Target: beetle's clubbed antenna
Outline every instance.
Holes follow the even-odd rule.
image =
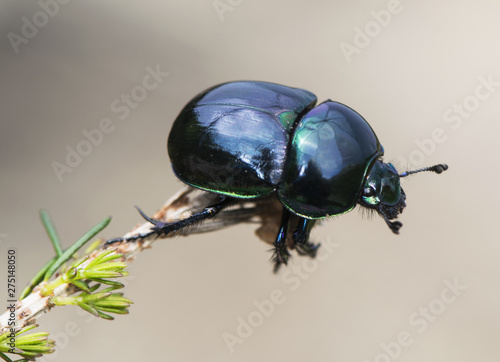
[[[417,173],[425,171],[435,172],[435,173],[439,174],[448,169],[448,165],[444,164],[438,164],[433,166],[422,168],[417,170],[407,171],[400,174],[399,177],[406,177],[411,174]]]

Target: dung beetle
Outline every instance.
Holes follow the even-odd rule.
[[[226,207],[248,200],[277,199],[283,206],[280,227],[274,243],[275,270],[289,259],[289,254],[285,241],[290,232],[294,245],[301,254],[314,256],[318,246],[309,241],[309,234],[316,220],[348,212],[358,204],[379,214],[394,233],[398,234],[402,224],[395,220],[406,206],[406,196],[400,185],[400,178],[422,171],[443,172],[449,166],[441,164],[399,174],[393,165],[382,161],[384,150],[371,126],[354,110],[340,103],[328,100],[316,106],[317,97],[309,91],[266,82],[252,81],[237,81],[217,85],[198,94],[182,110],[174,122],[168,140],[167,146],[174,173],[182,181],[191,186],[217,195],[214,202],[201,211],[181,220],[165,223],[148,217],[139,209],[142,216],[154,225],[149,233],[131,237],[126,240],[134,240],[154,234],[164,236],[214,216]]]

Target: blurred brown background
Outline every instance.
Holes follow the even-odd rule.
[[[333,245],[316,264],[295,256],[289,268],[273,276],[269,247],[255,237],[252,226],[235,227],[220,232],[159,242],[133,262],[126,295],[134,301],[130,315],[119,317],[113,322],[95,319],[72,308],[58,308],[39,319],[41,330],[49,330],[58,342],[57,354],[45,359],[63,361],[127,361],[151,358],[172,361],[405,361],[497,361],[500,357],[500,247],[498,237],[498,142],[500,131],[500,4],[495,0],[422,2],[410,1],[290,1],[237,0],[68,2],[3,0],[0,5],[0,238],[0,257],[4,260],[8,246],[18,248],[18,289],[54,254],[37,215],[40,208],[49,209],[65,247],[109,214],[114,217],[104,236],[120,236],[141,220],[132,205],[139,205],[150,215],[182,185],[171,172],[164,144],[174,118],[187,101],[198,92],[217,83],[239,79],[263,80],[309,89],[321,100],[331,98],[353,107],[369,121],[386,149],[386,160],[397,160],[400,170],[445,162],[451,169],[442,175],[420,174],[403,181],[409,204],[401,219],[404,225],[399,236],[394,236],[380,218],[366,219],[358,210],[325,222],[313,232],[314,240]],[[65,164],[69,148],[86,154],[58,175],[53,168],[54,162]],[[90,147],[85,134],[103,125],[107,132]],[[143,85],[149,69],[158,69],[156,83],[149,78],[148,91]],[[255,326],[251,332],[240,325],[249,319]],[[264,315],[255,304],[268,307]],[[6,299],[3,285],[0,303]]]

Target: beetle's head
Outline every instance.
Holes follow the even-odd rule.
[[[398,174],[395,168],[391,163],[387,163],[377,160],[371,169],[364,183],[358,202],[361,205],[369,209],[377,211],[394,233],[398,234],[403,223],[389,220],[396,219],[406,206],[406,196],[404,191],[400,185],[400,178],[405,177],[411,174],[424,171],[431,171],[439,174],[447,169],[447,165],[441,164],[412,171],[409,171]]]

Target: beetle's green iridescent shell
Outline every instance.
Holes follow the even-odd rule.
[[[278,189],[278,194],[281,202],[291,211],[306,218],[318,218],[345,213],[354,207],[368,172],[375,160],[383,154],[383,150],[375,134],[369,125],[357,112],[342,104],[327,100],[310,111],[299,120],[292,137],[288,152],[283,179]]]

